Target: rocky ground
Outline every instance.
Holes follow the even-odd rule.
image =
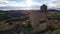
[[[18,25],[16,25],[12,28],[7,30],[1,31],[0,30],[0,34],[60,34],[60,23],[56,23],[56,25],[53,21],[54,24],[50,24],[52,25],[47,27],[47,23],[41,23],[38,27],[37,26],[34,30],[31,25],[26,27],[23,25],[16,24]],[[59,15],[55,15],[56,13],[53,15],[57,16]],[[52,14],[53,14],[53,13],[52,12]],[[59,14],[60,14],[60,13],[59,12]],[[5,15],[4,14],[4,16],[5,16]],[[50,17],[50,16],[49,15],[49,17]]]
[[[30,26],[27,27],[18,25],[18,24],[13,28],[8,30],[2,31],[0,31],[0,34],[60,34],[60,23],[56,24],[55,27],[49,27],[51,26],[47,27],[46,28],[46,23],[43,23],[38,26],[41,26],[37,28],[35,29],[34,29]],[[56,28],[56,26],[57,26],[57,27]]]

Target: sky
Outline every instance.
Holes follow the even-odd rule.
[[[44,4],[45,4],[49,7],[48,8],[60,10],[60,0],[0,0],[0,10],[23,10],[21,9],[26,10],[33,10],[31,9],[36,10],[40,9],[40,6]]]

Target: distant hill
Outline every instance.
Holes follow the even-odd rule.
[[[57,11],[59,10],[51,9],[47,9],[50,11]]]
[[[9,11],[0,10],[0,14],[2,12],[26,12],[37,11],[41,11],[39,10],[7,10]],[[50,11],[57,12],[55,11],[60,12],[60,10],[50,9],[47,10]]]

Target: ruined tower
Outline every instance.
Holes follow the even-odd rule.
[[[47,11],[47,7],[44,3],[40,8],[41,8],[41,11],[40,12],[46,13]]]
[[[41,19],[39,20],[46,20],[47,18],[47,7],[44,3],[40,8],[40,17]]]
[[[30,15],[31,24],[33,28],[37,28],[42,21],[47,21],[48,19],[47,18],[47,14],[46,16],[47,12],[47,7],[44,3],[40,8],[42,10],[38,11],[32,11]]]

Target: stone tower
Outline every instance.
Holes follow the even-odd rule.
[[[41,11],[40,12],[46,13],[47,11],[47,7],[44,3],[40,8],[41,8]]]
[[[46,20],[47,18],[47,7],[44,3],[40,8],[40,17],[41,19],[39,20]]]
[[[47,7],[44,3],[40,8],[40,23],[43,22],[43,23],[47,23],[47,28],[50,24],[50,21],[48,20],[47,11]]]
[[[47,17],[46,12],[47,14],[47,7],[44,3],[40,8],[42,9],[39,11],[32,11],[30,14],[30,18],[32,27],[36,29],[38,26],[39,28],[40,23],[43,21],[47,21],[48,20]]]

